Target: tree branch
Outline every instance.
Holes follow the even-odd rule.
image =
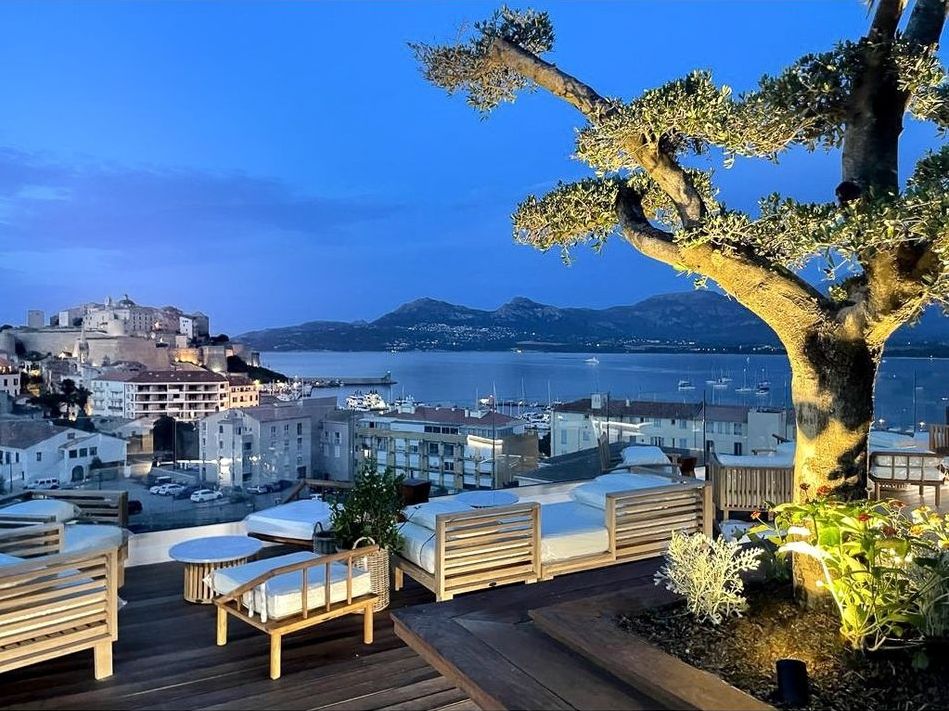
[[[487,51],[486,60],[513,70],[576,107],[592,124],[614,110],[615,104],[601,96],[589,86],[530,52],[500,37],[494,37]],[[630,137],[625,148],[669,197],[675,206],[684,226],[689,226],[701,221],[706,212],[704,202],[687,172],[666,152],[643,136]]]
[[[878,6],[872,22],[869,35],[876,41],[890,40],[894,37],[907,0],[878,0]]]
[[[617,200],[617,209],[621,234],[632,246],[645,255],[681,270],[688,270],[708,276],[725,291],[764,320],[775,332],[788,349],[803,348],[805,335],[810,328],[824,329],[832,324],[833,305],[826,297],[797,275],[783,267],[749,255],[727,254],[707,244],[683,245],[676,242],[672,234],[655,227],[646,219],[638,195],[629,188],[621,188]]]
[[[904,37],[905,39],[923,46],[929,46],[939,42],[949,7],[949,0],[917,0],[916,4],[910,17]]]

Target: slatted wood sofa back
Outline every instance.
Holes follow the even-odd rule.
[[[96,680],[112,675],[112,643],[118,636],[117,613],[118,606],[116,550],[78,553],[70,555],[58,553],[62,540],[62,524],[42,524],[0,531],[0,552],[25,558],[23,562],[0,567],[0,673],[87,649],[93,649]]]
[[[723,465],[712,452],[708,465],[708,476],[712,482],[714,503],[727,520],[731,511],[748,512],[767,509],[769,504],[783,503],[793,499],[793,464],[762,466],[741,466]]]
[[[949,424],[929,424],[929,449],[935,453],[945,456],[949,454]]]
[[[936,507],[940,505],[942,484],[945,482],[946,474],[941,455],[919,451],[905,452],[881,451],[870,453],[869,479],[874,485],[875,498],[880,499],[880,489],[888,486],[900,486],[907,485],[918,486],[921,497],[925,486],[934,487]]]

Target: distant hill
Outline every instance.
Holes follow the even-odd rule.
[[[470,308],[428,298],[411,301],[372,322],[313,321],[293,326],[265,329],[242,334],[238,339],[256,350],[321,350],[344,351],[371,350],[506,350],[515,348],[560,351],[592,351],[615,352],[653,350],[780,350],[780,345],[774,333],[755,315],[736,302],[716,292],[699,290],[654,296],[632,305],[601,309],[561,308],[518,297],[492,311]],[[931,309],[916,327],[900,329],[892,340],[893,349],[949,351],[949,318]]]

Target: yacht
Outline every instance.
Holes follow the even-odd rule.
[[[346,397],[346,405],[347,409],[358,411],[383,411],[388,409],[388,405],[385,401],[375,390],[371,390],[367,393],[358,390]]]
[[[679,391],[695,390],[695,386],[690,379],[679,379],[677,387]]]
[[[586,363],[590,365],[598,365],[599,361],[597,357],[593,356],[593,357],[586,359],[585,362]]]
[[[725,389],[729,387],[730,380],[723,377],[718,378],[718,379],[711,381],[712,389]]]
[[[761,397],[768,396],[770,393],[770,384],[766,381],[762,381],[764,382],[759,383],[755,389],[755,395]]]
[[[743,378],[742,385],[734,390],[737,393],[749,393],[754,392],[755,388],[747,384],[747,370],[743,370]]]

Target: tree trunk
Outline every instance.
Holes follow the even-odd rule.
[[[841,498],[865,498],[867,494],[868,436],[873,417],[873,401],[875,382],[881,351],[860,340],[846,340],[837,335],[816,333],[808,336],[800,350],[789,354],[792,372],[792,396],[796,416],[795,501],[815,496],[823,486]],[[794,581],[798,596],[809,604],[820,593],[816,585],[821,573],[816,561],[798,558],[794,562]]]

